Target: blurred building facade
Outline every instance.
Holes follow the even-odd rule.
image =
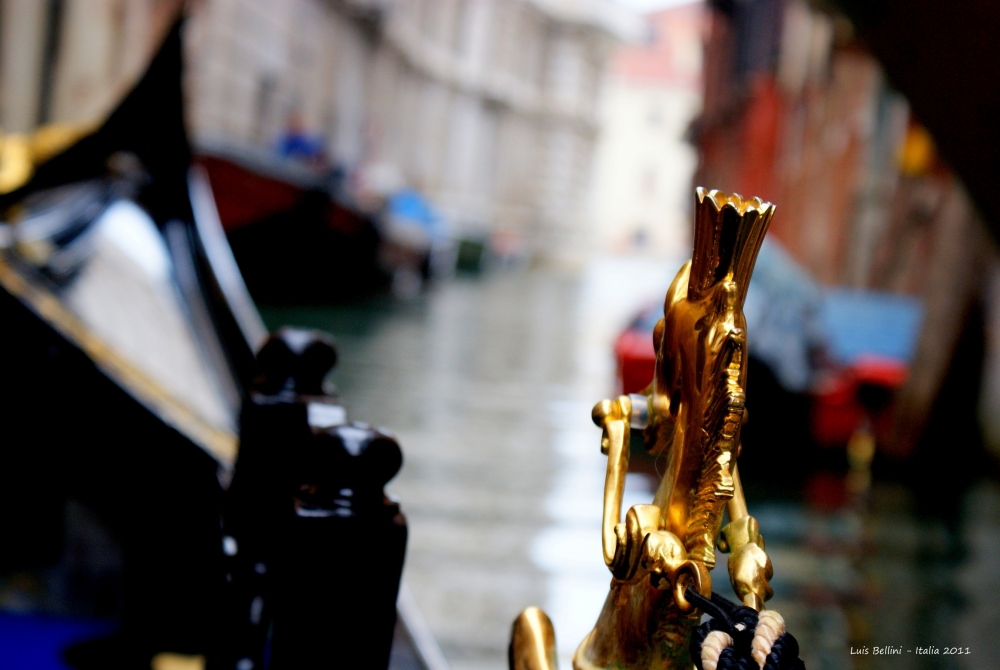
[[[905,98],[893,90],[875,59],[854,37],[851,23],[827,6],[800,0],[756,0],[752,2],[711,1],[706,45],[704,111],[691,129],[701,158],[695,181],[706,186],[763,198],[779,204],[770,232],[821,284],[907,293],[923,299],[924,323],[908,382],[899,399],[899,448],[910,449],[920,432],[943,383],[970,309],[978,304],[993,251],[969,197],[950,169],[937,158],[931,137],[912,116]]]
[[[603,250],[631,251],[642,250],[678,258],[690,251],[691,182],[697,163],[697,153],[685,137],[689,125],[701,107],[701,71],[706,7],[699,0],[646,15],[649,35],[642,43],[620,45],[612,63],[602,109],[601,134],[596,153],[593,210],[594,242]]]
[[[599,120],[597,108],[606,62],[618,40],[638,33],[636,18],[606,0],[204,0],[192,4],[188,23],[190,127],[197,149],[271,155],[287,136],[306,137],[317,146],[314,165],[336,165],[352,175],[360,188],[389,189],[406,184],[425,192],[451,220],[458,235],[488,238],[499,235],[511,250],[552,256],[571,248],[580,232]],[[23,133],[41,122],[93,120],[110,110],[143,68],[179,3],[172,0],[63,0],[51,3],[3,0],[1,127]]]
[[[93,121],[110,111],[127,92],[142,73],[176,13],[179,3],[175,0],[66,0],[51,2],[32,0],[3,0],[0,4],[0,127],[6,133],[25,133],[44,123]]]

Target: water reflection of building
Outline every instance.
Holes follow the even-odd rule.
[[[372,173],[407,182],[429,194],[453,220],[460,234],[485,237],[501,231],[529,252],[553,253],[571,244],[581,218],[598,124],[596,108],[605,63],[617,39],[637,32],[634,18],[606,0],[425,0],[320,2],[316,0],[258,3],[245,0],[210,0],[195,4],[188,27],[192,133],[199,144],[212,148],[272,150],[289,131],[319,138],[324,157],[349,169],[376,166]],[[65,0],[55,3],[4,2],[2,127],[25,132],[40,121],[85,121],[107,111],[142,68],[177,3]]]

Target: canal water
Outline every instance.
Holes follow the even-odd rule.
[[[383,298],[343,307],[262,309],[269,326],[296,325],[326,329],[336,337],[341,358],[332,376],[352,418],[392,429],[403,445],[405,465],[388,489],[401,503],[411,526],[404,581],[453,670],[506,669],[510,624],[526,605],[541,605],[554,620],[562,668],[570,668],[571,653],[596,620],[610,581],[600,550],[601,501],[606,460],[599,450],[600,431],[589,420],[593,403],[614,394],[613,338],[642,306],[660,301],[680,261],[605,256],[577,270],[533,269],[453,279],[410,301]],[[948,524],[914,516],[914,492],[877,483],[865,504],[850,509],[818,511],[794,502],[750,499],[751,511],[759,520],[775,570],[773,608],[782,613],[803,647],[802,656],[810,670],[1000,668],[1000,488],[984,481],[969,493],[961,520]],[[638,474],[629,475],[625,505],[651,501],[653,482]],[[716,590],[731,596],[723,560],[713,575]],[[942,653],[920,655],[919,650],[934,647]]]

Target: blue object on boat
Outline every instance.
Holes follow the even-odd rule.
[[[394,217],[416,223],[426,230],[432,237],[440,233],[444,220],[440,214],[423,194],[413,188],[404,188],[394,193],[389,197],[387,205],[389,214]]]
[[[923,316],[923,306],[918,298],[884,292],[821,287],[776,240],[766,238],[760,251],[744,307],[751,355],[766,363],[786,390],[800,392],[808,390],[814,382],[816,361],[813,352],[825,350],[836,365],[850,365],[867,356],[891,359],[906,364],[912,361]]]
[[[324,140],[321,135],[304,132],[288,132],[280,138],[277,144],[277,152],[282,158],[311,160],[321,158],[323,154]]]
[[[824,294],[820,310],[820,320],[830,354],[841,364],[850,364],[865,356],[873,356],[892,359],[905,363],[912,362],[923,316],[922,302],[914,297],[881,292],[838,289],[828,289]]]
[[[812,386],[814,376],[812,352],[822,346],[822,333],[817,320],[822,294],[820,287],[778,242],[766,237],[759,253],[744,305],[750,353],[768,366],[783,387],[793,392],[804,392]]]
[[[41,615],[23,615],[0,613],[0,667],[4,670],[72,670],[62,659],[63,650],[71,644],[88,639],[109,635],[116,630],[117,624],[111,621],[67,618]]]

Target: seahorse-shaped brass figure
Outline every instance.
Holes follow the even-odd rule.
[[[774,211],[772,204],[700,188],[696,190],[695,240],[692,259],[681,267],[665,296],[664,315],[652,333],[657,356],[653,381],[643,394],[598,402],[593,411],[593,421],[603,429],[601,449],[608,457],[602,529],[603,556],[613,576],[610,591],[594,629],[582,642],[573,657],[574,670],[667,670],[692,668],[688,641],[699,616],[684,595],[689,586],[708,597],[713,589],[708,571],[716,564],[715,547],[730,552],[728,567],[732,585],[742,603],[759,610],[773,593],[768,583],[773,571],[755,520],[748,515],[736,464],[744,412],[746,372],[746,324],[742,309],[757,254]],[[628,465],[630,428],[643,429],[648,452],[666,457],[666,470],[652,503],[633,506],[621,521],[621,502]],[[554,637],[547,616],[530,607],[532,616],[521,615],[515,623],[510,658],[511,669],[554,670]],[[719,533],[725,508],[731,521]]]

